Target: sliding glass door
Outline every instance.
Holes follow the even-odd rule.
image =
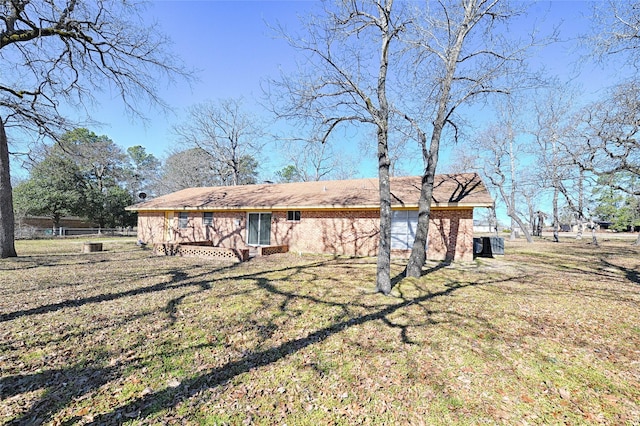
[[[270,245],[270,235],[271,217],[271,213],[249,213],[248,218],[247,241],[248,245]]]

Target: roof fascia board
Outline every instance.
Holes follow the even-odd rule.
[[[142,212],[153,211],[213,211],[225,212],[268,211],[289,211],[293,210],[304,211],[346,211],[369,210],[379,210],[379,206],[366,206],[260,206],[232,207],[227,208],[223,207],[189,207],[185,206],[181,207],[166,207],[140,208],[126,207],[125,210]],[[493,203],[435,203],[431,205],[431,209],[437,209],[441,210],[450,209],[487,208],[493,207]],[[406,204],[402,206],[391,206],[392,210],[414,210],[418,209],[418,205]]]

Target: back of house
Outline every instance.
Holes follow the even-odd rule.
[[[147,244],[171,243],[208,242],[213,246],[233,248],[259,247],[287,245],[291,251],[307,253],[324,253],[338,255],[371,256],[377,254],[380,210],[378,179],[366,179],[213,187],[189,188],[142,202],[126,209],[138,212],[138,239]],[[475,208],[493,207],[493,201],[483,182],[477,174],[436,175],[432,202],[427,257],[432,260],[471,260],[473,256],[473,213]],[[412,247],[417,223],[421,176],[391,177],[392,219],[392,249],[395,254],[407,254]]]

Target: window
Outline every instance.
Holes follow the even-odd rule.
[[[296,222],[301,220],[301,212],[299,211],[287,211],[287,220],[290,221],[296,221]]]
[[[391,249],[408,250],[412,248],[415,237],[415,231],[417,227],[418,217],[418,211],[408,210],[392,210],[391,237]]]
[[[203,225],[206,226],[213,226],[213,213],[211,212],[204,212],[203,215]]]
[[[188,213],[184,212],[179,212],[178,215],[178,227],[181,228],[187,228],[188,220]]]

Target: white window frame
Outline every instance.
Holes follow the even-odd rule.
[[[188,228],[189,215],[188,212],[178,212],[178,228],[180,229],[184,229]]]
[[[301,211],[299,210],[288,210],[287,213],[287,221],[290,222],[300,222],[301,220]]]
[[[203,226],[213,226],[213,219],[214,215],[213,212],[203,212],[202,220],[203,222]],[[209,217],[206,216],[209,215]]]
[[[271,244],[271,221],[273,220],[273,216],[272,212],[248,212],[247,214],[246,237],[247,245],[254,246],[267,246]],[[263,244],[260,240],[260,236],[262,232],[261,228],[262,224],[262,215],[270,215],[269,224],[269,240],[267,244]],[[257,232],[258,240],[257,242],[250,242],[250,235],[251,223],[250,219],[251,215],[258,215],[258,228]]]
[[[418,212],[417,210],[392,210],[391,239],[391,250],[412,250],[413,245],[417,228]]]

